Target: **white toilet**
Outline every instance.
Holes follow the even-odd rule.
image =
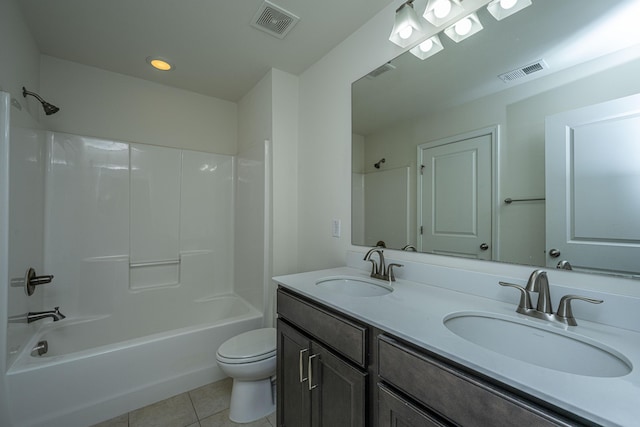
[[[277,337],[275,328],[264,328],[246,332],[231,338],[223,343],[219,348],[216,354],[217,361],[222,371],[233,379],[233,385],[230,404],[230,420],[237,423],[246,423],[254,421],[270,414],[275,411],[275,396],[272,386],[272,378],[276,371],[276,349]]]

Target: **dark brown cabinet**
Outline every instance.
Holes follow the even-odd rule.
[[[284,288],[278,288],[277,418],[279,427],[448,427],[523,426],[548,427],[593,425],[567,412],[530,397],[437,355],[342,313]]]
[[[448,427],[444,424],[435,419],[433,415],[425,411],[418,406],[411,403],[384,385],[378,384],[378,427]]]
[[[278,299],[278,366],[277,370],[278,398],[278,427],[364,427],[366,422],[368,372],[365,367],[366,329],[333,313],[315,306],[296,296],[279,290]],[[322,339],[308,329],[315,329],[317,324],[317,333]],[[350,341],[349,335],[357,337],[354,341]],[[354,363],[353,359],[359,360],[361,365]]]
[[[303,371],[311,344],[311,340],[307,337],[281,320],[278,320],[277,325],[278,334],[277,357],[277,410],[278,426],[292,426],[307,427],[311,425],[310,398],[306,375]]]
[[[578,426],[583,424],[571,421],[553,412],[448,364],[431,356],[427,353],[406,345],[389,336],[382,335],[378,337],[379,379],[406,397],[395,394],[395,398],[409,406],[414,405],[412,410],[395,410],[393,417],[408,420],[395,424],[390,424],[385,418],[389,418],[389,412],[384,416],[381,408],[378,426],[400,425],[415,426],[512,426],[537,426],[541,427]],[[380,406],[388,405],[389,398],[383,393],[379,393]],[[420,423],[420,414],[430,418]]]

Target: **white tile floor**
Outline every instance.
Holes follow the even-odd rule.
[[[223,380],[183,393],[128,413],[96,425],[92,427],[231,427],[235,426],[252,427],[276,427],[276,413],[252,423],[244,424],[239,424],[231,422],[228,417],[232,380],[228,378]]]

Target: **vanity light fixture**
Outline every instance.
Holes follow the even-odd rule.
[[[437,34],[430,38],[422,42],[410,50],[413,55],[423,60],[434,55],[439,52],[443,50],[443,46]]]
[[[426,20],[437,27],[463,13],[464,9],[459,0],[429,0],[422,18],[426,19]]]
[[[475,13],[473,13],[458,21],[454,24],[444,30],[445,34],[450,38],[457,43],[467,38],[483,29],[483,27]]]
[[[154,68],[161,71],[170,71],[175,69],[175,66],[168,61],[167,59],[159,57],[152,57],[150,56],[146,58],[146,62],[152,66]]]
[[[406,47],[416,42],[424,36],[423,28],[413,7],[413,0],[408,0],[396,10],[394,26],[389,37],[390,41],[401,47]]]
[[[516,13],[532,4],[532,0],[493,0],[487,5],[487,9],[497,20],[501,20]]]

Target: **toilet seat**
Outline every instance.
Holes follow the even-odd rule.
[[[231,338],[223,343],[219,348],[216,355],[218,361],[223,363],[234,364],[242,364],[260,361],[276,356],[276,348],[277,340],[275,328],[264,328],[246,332]]]

